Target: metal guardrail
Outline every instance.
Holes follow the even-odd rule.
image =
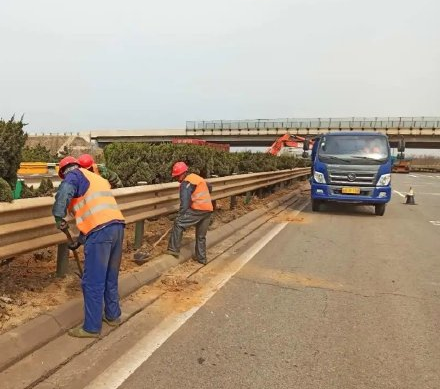
[[[186,121],[186,130],[245,130],[249,129],[253,130],[264,129],[325,129],[329,130],[334,129],[380,129],[399,128],[440,129],[440,117],[350,117],[348,118],[294,118],[272,119],[238,120],[221,120],[199,121]]]
[[[417,164],[412,164],[410,165],[410,169],[411,171],[428,172],[439,172],[440,170],[440,163],[435,164],[431,164],[415,163]]]
[[[8,258],[31,251],[51,246],[64,244],[66,240],[65,235],[56,229],[51,212],[54,199],[50,197],[17,200],[12,203],[0,203],[0,259]],[[178,183],[170,183],[169,184],[149,185],[112,190],[114,194],[127,223],[139,222],[152,217],[165,215],[176,212],[179,206]],[[310,174],[310,168],[297,168],[297,169],[258,173],[245,174],[209,179],[213,186],[212,200],[229,197],[305,176]],[[77,232],[74,222],[70,221],[72,231]]]

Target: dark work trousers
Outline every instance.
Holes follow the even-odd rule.
[[[184,231],[191,226],[195,226],[196,230],[195,234],[196,238],[195,249],[196,259],[199,261],[206,261],[206,236],[210,222],[210,217],[213,212],[189,209],[182,215],[177,217],[170,235],[168,247],[168,250],[178,253],[180,252],[182,237]]]
[[[110,320],[116,320],[121,314],[118,290],[118,278],[122,254],[122,248],[124,233],[124,224],[120,223],[114,223],[89,234],[86,239],[84,250],[85,254],[84,273],[82,280],[82,286],[84,298],[84,305],[85,317],[83,327],[84,330],[95,333],[100,332],[102,326],[103,304],[105,316]]]

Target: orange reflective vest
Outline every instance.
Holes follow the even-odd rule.
[[[213,212],[213,207],[211,198],[207,184],[203,178],[195,174],[189,174],[184,180],[196,186],[196,188],[192,194],[191,199],[191,208],[195,210],[209,211]]]
[[[117,220],[124,221],[124,218],[111,191],[109,182],[103,178],[81,167],[80,170],[90,183],[89,188],[83,196],[72,199],[68,207],[69,212],[73,214],[75,218],[77,227],[83,234],[87,234],[98,226],[109,222],[113,220]]]

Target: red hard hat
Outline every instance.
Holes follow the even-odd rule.
[[[87,169],[88,169],[95,163],[93,158],[91,155],[87,154],[82,154],[78,159],[79,164],[82,168]]]
[[[63,172],[66,167],[72,164],[76,164],[79,165],[79,163],[77,159],[71,156],[67,156],[60,161],[59,165],[59,169],[58,174],[60,177],[60,178],[64,178],[64,176]]]
[[[171,175],[174,177],[180,176],[182,174],[188,171],[188,167],[185,162],[176,162],[173,166]]]

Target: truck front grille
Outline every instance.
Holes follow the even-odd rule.
[[[353,172],[347,171],[341,172],[329,171],[329,178],[330,184],[342,185],[355,186],[374,186],[376,179],[376,172]]]

